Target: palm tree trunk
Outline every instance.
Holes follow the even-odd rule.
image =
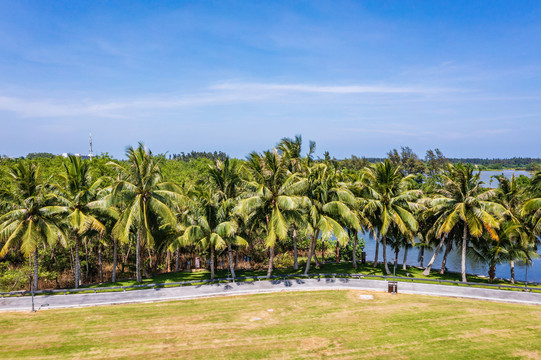
[[[424,261],[424,254],[425,248],[426,247],[422,246],[420,251],[419,260],[419,266],[422,267],[423,267]]]
[[[511,283],[514,284],[515,282],[515,269],[514,260],[512,260],[510,261],[511,275]]]
[[[428,276],[430,273],[430,271],[435,260],[437,256],[439,251],[443,245],[446,239],[447,235],[448,234],[444,234],[441,238],[440,242],[436,248],[432,257],[429,263],[423,272],[423,275]]]
[[[374,268],[377,267],[378,263],[378,259],[379,245],[380,240],[379,237],[379,232],[377,232],[376,235],[376,241],[375,256],[374,261],[372,265]]]
[[[494,259],[495,258],[491,259],[488,273],[489,275],[489,282],[492,283],[495,277],[496,265],[496,263]]]
[[[121,256],[122,260],[121,262],[122,268],[121,266],[121,271],[124,272],[125,266],[126,266],[128,261],[131,248],[129,243],[126,243],[126,251],[124,252],[121,246],[122,251],[122,255]]]
[[[356,230],[355,229],[354,233],[352,257],[353,261],[353,268],[357,269],[357,265],[356,250],[358,238],[358,234]]]
[[[140,257],[141,237],[141,232],[139,229],[137,233],[136,248],[136,274],[137,282],[141,283],[142,281],[140,265]]]
[[[408,250],[408,246],[406,246],[405,249],[403,261],[402,270],[407,270],[407,264],[406,266],[407,258]]]
[[[179,251],[177,248],[175,251],[175,272],[178,272],[179,270]],[[212,255],[211,257],[211,262],[215,261],[214,260],[214,258]]]
[[[294,270],[298,270],[298,259],[297,240],[297,235],[296,226],[294,223],[293,230],[293,237],[294,255]]]
[[[38,289],[38,277],[39,273],[38,264],[38,251],[37,246],[36,249],[34,251],[34,280],[33,278],[34,284],[34,291],[37,291]]]
[[[271,278],[270,277],[272,273],[273,268],[274,252],[274,246],[273,246],[269,248],[269,264],[267,274],[267,278]]]
[[[85,256],[86,266],[85,279],[85,283],[88,283],[89,281],[89,268],[88,251],[88,241],[86,238],[84,242],[85,248]]]
[[[466,271],[466,259],[467,239],[467,225],[465,222],[464,226],[463,239],[462,247],[461,272],[462,278],[462,282],[467,282]]]
[[[324,265],[325,263],[325,241],[326,240],[322,239],[322,247],[321,264]]]
[[[450,240],[448,239],[446,243],[446,248],[442,262],[440,272],[441,276],[442,275],[446,272],[445,271],[446,260],[449,253],[452,248],[452,244]]]
[[[112,282],[116,282],[116,278],[117,262],[117,241],[113,236],[113,261],[112,278]]]
[[[230,268],[232,278],[235,279],[235,267],[233,263],[233,259],[232,252],[231,244],[228,244],[228,260]],[[266,275],[269,277],[270,275],[271,274]],[[273,248],[272,251],[273,253]],[[272,269],[271,270],[272,272]]]
[[[171,254],[169,250],[166,250],[166,262],[167,272],[171,272]]]
[[[100,283],[103,283],[103,275],[102,258],[101,243],[98,243],[98,255],[99,273]]]
[[[151,250],[150,246],[147,243],[148,261],[148,272],[147,276],[150,277],[153,272],[153,261],[152,257]]]
[[[269,261],[267,274],[267,278],[271,278],[270,277],[272,273],[272,269],[274,257],[274,246],[270,247],[269,248]],[[269,217],[267,214],[266,218],[266,222],[267,234],[268,234],[269,221]]]
[[[69,256],[70,264],[70,270],[73,271],[74,271],[74,263],[73,248],[70,247],[70,258]]]
[[[338,264],[339,262],[339,254],[340,248],[338,240],[336,242],[335,259],[335,263]]]
[[[384,267],[387,275],[388,275],[391,273],[388,267],[386,255],[386,235],[383,235],[382,240],[382,247]]]
[[[249,246],[249,251],[250,255],[248,263],[250,269],[254,268],[253,267],[254,262],[253,258],[254,250],[254,242],[256,241],[250,241]],[[256,240],[257,242],[257,238],[256,236]]]
[[[238,268],[239,259],[238,255],[239,253],[239,249],[237,246],[237,249],[235,251],[235,264],[234,269],[237,270]]]
[[[307,275],[310,269],[312,255],[313,253],[313,249],[315,248],[314,239],[314,235],[312,235],[310,239],[309,251],[304,274]]]
[[[79,243],[80,241],[79,236],[76,232],[75,237],[75,255],[74,253],[75,261],[75,288],[77,289],[79,286],[81,282],[80,278],[81,276],[80,262],[79,255]]]
[[[213,246],[211,246],[210,249],[210,266],[211,276],[211,280],[213,280],[215,276],[215,258],[214,251],[215,251]],[[178,266],[178,249],[177,251],[177,268]]]

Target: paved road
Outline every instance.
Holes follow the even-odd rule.
[[[387,291],[387,281],[359,279],[336,278],[338,279],[307,279],[263,281],[213,284],[208,285],[150,289],[121,292],[111,292],[91,294],[49,295],[35,297],[35,305],[36,309],[64,308],[159,301],[189,299],[214,296],[236,295],[274,292],[343,289],[381,291]],[[535,293],[440,285],[398,282],[398,293],[406,293],[453,297],[472,298],[486,300],[541,305],[541,293]],[[0,298],[0,311],[28,311],[31,307],[31,296]]]

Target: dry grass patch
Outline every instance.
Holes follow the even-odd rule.
[[[38,358],[42,359],[65,358],[184,358],[188,359],[319,358],[359,359],[366,358],[458,358],[538,358],[541,351],[541,307],[403,294],[395,295],[374,292],[337,290],[329,291],[292,292],[143,304],[119,305],[89,308],[41,311],[35,314],[21,313],[3,313],[0,319],[0,358]],[[372,294],[373,300],[360,299],[359,294]]]

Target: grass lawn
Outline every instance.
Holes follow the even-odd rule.
[[[469,300],[401,294],[393,296],[387,293],[339,290],[329,291],[280,293],[143,304],[108,306],[74,309],[40,311],[36,313],[2,313],[0,317],[0,358],[141,358],[231,359],[274,358],[337,358],[341,359],[378,358],[412,358],[416,359],[451,358],[465,359],[480,358],[500,359],[515,358],[541,358],[541,307]],[[374,300],[361,300],[358,294],[373,294]]]
[[[357,273],[377,275],[385,275],[384,267],[381,263],[377,268],[373,268],[370,264],[358,264],[358,269],[353,269],[351,262],[347,263],[327,263],[318,269],[313,266],[311,268],[310,273]],[[179,282],[193,280],[201,280],[210,279],[210,272],[206,270],[202,270],[197,272],[181,272],[160,274],[149,278],[143,279],[143,283],[158,283]],[[447,273],[440,276],[439,269],[431,272],[430,276],[424,276],[421,269],[414,267],[410,267],[406,270],[402,270],[401,267],[396,269],[396,276],[409,277],[413,277],[423,279],[435,279],[461,281],[461,275],[458,273]],[[110,282],[98,285],[88,286],[93,287],[126,286],[138,284],[133,278],[129,280],[123,280],[113,283]],[[237,277],[250,276],[266,276],[266,270],[252,271],[240,270],[236,272]],[[272,275],[289,274],[304,274],[304,265],[296,272],[292,268],[286,269],[275,269]],[[479,276],[469,275],[468,282],[489,283],[488,278]],[[228,274],[226,270],[216,270],[215,278],[225,278]],[[513,285],[508,282],[495,279],[494,284],[498,284]],[[541,286],[528,285],[529,287],[541,289]],[[520,286],[524,284],[514,284]]]

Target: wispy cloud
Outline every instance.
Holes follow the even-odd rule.
[[[429,94],[456,91],[456,89],[434,88],[427,87],[407,86],[385,85],[347,85],[343,86],[329,85],[293,84],[259,83],[225,83],[211,86],[212,89],[220,90],[239,91],[258,91],[281,92],[314,93],[341,94]]]
[[[133,111],[147,110],[154,111],[179,108],[207,106],[219,104],[262,102],[266,100],[279,98],[292,94],[305,95],[308,102],[313,94],[345,95],[404,94],[430,94],[453,91],[450,89],[427,88],[411,86],[379,85],[321,85],[299,84],[257,83],[242,83],[219,83],[197,92],[180,94],[151,94],[147,96],[130,99],[118,99],[114,101],[72,100],[71,101],[50,99],[29,99],[10,96],[0,96],[0,111],[7,111],[15,113],[22,117],[58,117],[92,115],[101,117],[120,118],[128,117]]]
[[[169,94],[163,95],[152,95],[145,97],[108,102],[101,102],[84,100],[84,101],[61,102],[56,100],[46,99],[32,100],[6,96],[0,96],[0,111],[7,111],[15,113],[22,117],[58,117],[91,115],[93,116],[113,118],[127,118],[131,113],[142,110],[163,110],[179,108],[192,107],[239,102],[246,102],[255,101],[261,98],[259,95],[243,95],[241,98],[238,94],[216,93],[206,92],[208,93],[193,94],[174,96]]]

